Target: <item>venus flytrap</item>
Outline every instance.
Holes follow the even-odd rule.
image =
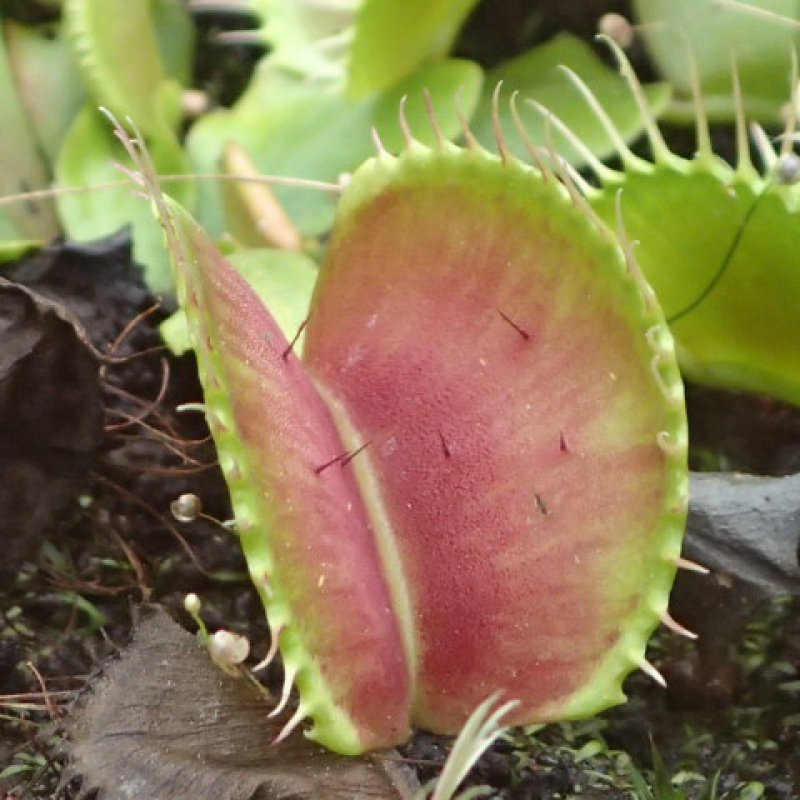
[[[667,115],[684,123],[691,121],[695,115],[692,98],[695,93],[693,82],[700,81],[709,117],[715,121],[733,121],[737,114],[737,103],[743,106],[748,116],[765,123],[780,123],[784,99],[790,90],[789,81],[793,52],[797,45],[798,5],[794,0],[748,0],[742,3],[731,0],[633,0],[643,40],[658,70],[677,89]],[[740,99],[735,102],[730,66],[732,57],[737,64],[742,90]]]
[[[115,178],[114,162],[122,155],[102,116],[96,108],[100,105],[140,121],[158,168],[165,173],[188,173],[192,169],[177,134],[183,118],[182,93],[192,59],[193,33],[186,8],[174,0],[133,0],[126,4],[125,14],[118,14],[118,5],[111,0],[66,0],[63,10],[63,26],[89,94],[89,101],[73,120],[55,161],[55,176],[61,187],[77,187],[106,182]],[[146,266],[146,280],[156,294],[171,291],[169,265],[161,249],[160,232],[138,202],[123,190],[115,194],[65,194],[58,196],[58,211],[68,237],[82,242],[105,236],[125,225],[133,225],[134,258]],[[175,193],[186,206],[193,207],[196,186],[192,181],[175,187]],[[137,42],[132,51],[130,41]]]
[[[416,142],[403,119],[404,149],[396,158],[383,149],[355,173],[343,192],[336,226],[309,308],[302,359],[260,299],[183,209],[164,195],[141,140],[116,130],[136,163],[134,178],[151,201],[164,229],[204,388],[206,412],[235,511],[239,536],[288,676],[278,712],[296,684],[300,702],[283,735],[309,717],[312,737],[338,752],[355,753],[404,741],[412,725],[455,734],[489,695],[498,690],[516,704],[505,721],[510,724],[587,716],[624,699],[621,679],[638,665],[655,674],[644,658],[646,640],[666,614],[667,597],[680,552],[687,488],[683,395],[661,311],[631,255],[550,171],[529,168],[512,158],[498,129],[498,155],[489,154],[465,131],[468,148],[452,146],[439,132],[432,149]]]
[[[638,157],[627,147],[600,102],[576,74],[570,75],[614,140],[621,169],[611,169],[583,149],[587,164],[597,179],[598,187],[574,176],[589,204],[607,223],[615,220],[617,197],[621,194],[622,213],[630,236],[638,242],[637,259],[656,292],[675,337],[682,371],[697,382],[767,393],[796,404],[800,402],[800,340],[797,335],[796,308],[800,295],[800,254],[796,242],[800,195],[790,150],[794,127],[793,114],[789,118],[779,154],[757,126],[753,141],[764,170],[757,170],[752,163],[741,94],[734,74],[733,106],[736,110],[736,166],[730,166],[713,152],[702,93],[697,78],[694,83],[698,153],[690,161],[670,152],[642,94],[640,86],[622,51],[610,42],[633,96],[637,99],[653,157],[652,162]],[[573,146],[581,149],[581,137],[551,116],[554,127],[571,136]]]

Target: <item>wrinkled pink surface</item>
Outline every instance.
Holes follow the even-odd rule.
[[[275,562],[274,579],[280,582],[293,610],[292,626],[301,633],[327,681],[335,703],[352,718],[361,735],[365,750],[403,741],[409,736],[410,679],[409,668],[370,525],[350,470],[335,464],[316,475],[316,469],[342,453],[344,448],[326,407],[296,356],[282,357],[289,345],[260,299],[198,229],[194,229],[193,246],[203,266],[192,275],[192,293],[210,324],[205,337],[225,366],[220,372],[229,384],[224,389],[232,406],[238,438],[246,445],[250,459],[247,477],[256,484],[269,519],[261,519],[255,533],[243,533],[243,537],[262,536],[267,529]],[[205,389],[208,402],[216,388],[207,383]],[[238,487],[230,485],[235,502]]]
[[[607,271],[596,272],[571,237],[527,218],[525,210],[475,195],[457,186],[389,191],[339,226],[321,275],[306,332],[305,359],[312,371],[345,405],[370,448],[400,550],[413,605],[420,650],[414,721],[436,731],[455,733],[478,704],[498,688],[523,701],[515,721],[556,718],[566,699],[584,683],[618,637],[622,620],[636,603],[637,554],[647,547],[663,503],[664,456],[655,444],[654,389],[642,335],[633,335],[611,300],[619,287],[604,288]]]

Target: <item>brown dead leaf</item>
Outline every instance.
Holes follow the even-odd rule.
[[[0,278],[0,458],[0,517],[3,521],[4,564],[9,564],[30,554],[57,525],[85,482],[101,439],[103,414],[97,362],[66,313],[59,305],[21,286]]]
[[[312,744],[298,731],[278,746],[271,745],[283,722],[268,719],[269,706],[257,689],[244,680],[227,676],[212,664],[206,650],[161,609],[149,612],[138,626],[131,644],[75,707],[66,725],[71,776],[81,776],[86,792],[97,789],[102,800],[129,800],[147,798],[162,800],[362,800],[411,800],[417,787],[415,779],[401,766],[395,753],[364,757],[341,757]]]

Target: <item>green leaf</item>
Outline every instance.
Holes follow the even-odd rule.
[[[61,27],[53,35],[38,28],[31,28],[8,21],[6,25],[6,36],[9,58],[21,101],[26,109],[39,146],[50,161],[55,159],[59,148],[70,125],[85,101],[86,93],[80,78],[75,59]]]
[[[622,187],[622,209],[628,234],[638,242],[637,256],[647,277],[656,290],[676,338],[682,368],[689,377],[701,383],[768,393],[800,405],[800,354],[796,310],[800,301],[800,258],[795,233],[800,222],[800,193],[791,187],[768,187],[726,170],[721,173],[705,160],[685,165],[660,163],[651,170],[629,170],[621,181],[610,181],[605,191],[589,201],[604,219],[614,225],[618,189]]]
[[[458,102],[467,116],[474,107],[482,81],[482,72],[473,62],[448,60],[424,67],[383,93],[358,102],[346,99],[334,83],[302,79],[267,61],[262,64],[249,90],[233,110],[216,112],[199,121],[191,130],[187,146],[198,171],[204,173],[217,171],[224,144],[231,139],[238,142],[254,161],[263,174],[336,182],[342,173],[351,172],[375,151],[371,128],[376,127],[389,149],[399,149],[403,141],[396,126],[397,111],[401,98],[408,97],[405,116],[423,141],[432,142],[435,138],[429,122],[422,90],[428,90],[437,110],[437,119],[445,136],[453,136],[459,129]],[[275,193],[303,234],[316,236],[331,228],[335,211],[334,196],[303,189],[276,187]],[[225,231],[216,187],[206,184],[201,187],[201,219],[217,236]]]
[[[122,14],[118,0],[65,0],[63,8],[63,24],[76,54],[79,66],[95,103],[107,107],[119,116],[130,116],[143,132],[150,135],[164,122],[153,111],[153,101],[167,77],[154,26],[151,0],[127,0]]]
[[[5,239],[0,236],[0,264],[10,263],[19,259],[23,256],[32,251],[39,249],[47,243],[40,240],[27,240]]]
[[[184,0],[151,0],[154,28],[166,75],[184,86],[189,85],[191,81],[196,30],[188,5]]]
[[[767,393],[800,405],[800,347],[796,312],[800,299],[800,253],[795,242],[800,213],[800,184],[794,182],[794,156],[777,154],[761,129],[752,128],[759,162],[764,165],[763,175],[753,165],[743,112],[737,115],[735,169],[713,152],[707,120],[702,115],[696,120],[697,140],[695,157],[689,161],[670,151],[656,123],[643,111],[653,162],[642,159],[620,142],[616,154],[621,169],[614,170],[594,159],[595,183],[576,177],[592,207],[609,226],[616,226],[621,212],[627,236],[637,243],[637,258],[646,277],[655,290],[674,336],[683,373],[698,382],[729,388]],[[637,91],[636,77],[627,64],[622,63],[633,92]]]
[[[17,89],[5,44],[4,27],[0,17],[0,118],[2,122],[2,146],[0,150],[0,196],[4,197],[45,187],[49,182],[49,169],[38,149],[33,130]],[[58,233],[58,227],[51,202],[43,201],[27,201],[23,203],[7,205],[0,210],[0,237],[16,239],[49,239]]]
[[[444,57],[448,53],[459,30],[478,0],[403,0],[364,0],[356,16],[355,35],[349,54],[347,93],[351,98],[360,98],[385,89],[416,71],[422,65]]]
[[[639,110],[622,77],[603,63],[589,45],[569,34],[561,34],[544,44],[487,72],[484,91],[471,124],[474,135],[488,147],[494,142],[493,117],[493,97],[496,85],[502,81],[502,95],[498,106],[501,126],[506,144],[513,153],[527,161],[531,157],[515,125],[507,99],[515,92],[519,92],[516,102],[527,135],[535,146],[548,146],[548,126],[545,115],[530,103],[535,100],[558,117],[580,136],[586,146],[601,159],[608,156],[614,149],[611,139],[585,99],[560,67],[568,67],[580,76],[604,106],[624,139],[630,141],[640,134],[644,128]],[[645,87],[645,95],[654,116],[658,116],[668,103],[671,89],[665,83],[656,83]],[[557,152],[575,166],[582,164],[584,159],[558,130],[551,126],[549,136]]]
[[[648,49],[659,70],[678,90],[669,116],[686,121],[694,117],[691,99],[692,64],[696,65],[709,119],[729,122],[734,118],[735,110],[731,73],[733,60],[741,82],[745,112],[748,117],[766,122],[781,122],[781,109],[789,98],[792,55],[798,43],[796,20],[800,19],[800,2],[796,0],[749,0],[741,4],[757,10],[765,10],[775,15],[771,17],[752,13],[711,0],[635,0],[634,4]],[[789,20],[789,25],[781,22],[781,15]]]
[[[285,0],[249,0],[254,13],[263,21],[260,33],[269,48],[269,59],[272,64],[307,78],[344,81],[348,49],[352,39],[352,29],[356,12],[362,0],[339,0],[335,3],[322,4],[300,0],[289,2]]]

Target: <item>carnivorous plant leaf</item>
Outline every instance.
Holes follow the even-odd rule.
[[[25,108],[39,146],[51,162],[55,159],[59,148],[72,121],[85,101],[86,92],[80,80],[74,56],[61,27],[53,35],[6,20],[5,24],[6,42],[10,63],[21,101]]]
[[[49,180],[49,172],[46,163],[38,149],[31,123],[18,91],[13,71],[5,45],[4,24],[0,17],[0,112],[3,122],[3,145],[0,149],[0,196],[14,195],[20,192],[43,188]],[[0,238],[15,240],[46,240],[56,235],[58,228],[51,202],[36,200],[31,203],[9,205],[0,210]]]
[[[755,139],[765,171],[760,174],[752,164],[742,109],[737,119],[737,164],[733,168],[713,153],[702,99],[698,99],[697,156],[690,161],[671,153],[640,96],[642,119],[646,120],[653,162],[636,157],[616,135],[616,148],[623,169],[613,170],[586,155],[601,187],[582,184],[588,201],[601,217],[612,224],[617,212],[617,197],[621,189],[621,209],[630,236],[639,242],[637,258],[658,296],[677,343],[683,373],[700,383],[768,393],[793,403],[800,403],[800,337],[797,332],[796,309],[800,300],[800,253],[794,241],[800,210],[800,188],[780,173],[787,155],[779,156],[762,133]],[[635,95],[639,92],[638,84],[622,53],[617,51]],[[599,108],[598,115],[612,132],[614,127]]]
[[[412,723],[454,734],[494,690],[517,702],[508,724],[588,715],[622,700],[621,679],[643,661],[647,638],[664,614],[680,546],[687,490],[683,393],[664,319],[629,252],[549,173],[541,173],[504,156],[438,142],[432,150],[409,138],[397,159],[384,150],[356,171],[343,194],[331,243],[312,298],[302,363],[261,301],[182,208],[161,196],[150,162],[130,146],[166,232],[204,386],[207,414],[228,483],[248,564],[284,658],[288,690],[294,678],[302,699],[287,730],[309,715],[314,739],[342,753],[401,742]]]
[[[59,183],[66,188],[114,181],[113,153],[119,148],[96,110],[99,104],[120,116],[135,119],[147,136],[159,168],[174,174],[187,171],[186,158],[175,133],[182,118],[181,86],[168,71],[167,63],[176,76],[187,75],[191,54],[191,40],[185,24],[186,10],[173,7],[171,0],[134,0],[126,4],[124,15],[113,0],[65,0],[63,11],[64,26],[93,101],[76,119],[59,154],[56,169]],[[72,239],[85,240],[107,235],[123,225],[133,222],[134,256],[147,266],[146,280],[155,294],[172,288],[169,267],[159,246],[160,233],[133,198],[122,188],[111,198],[107,192],[97,195],[61,195],[58,204],[66,232]],[[166,64],[161,52],[156,27],[157,19],[173,19],[172,46]],[[177,192],[183,202],[192,205],[193,187],[185,183]]]
[[[749,117],[764,122],[781,122],[781,111],[790,90],[792,56],[798,42],[796,29],[781,23],[780,16],[800,20],[800,4],[795,0],[747,0],[742,5],[771,12],[774,17],[751,14],[713,0],[634,0],[634,7],[642,24],[640,28],[649,51],[660,71],[678,90],[671,114],[689,121],[694,117],[692,83],[692,69],[697,69],[709,119],[733,121],[736,112],[731,77],[732,60],[740,76],[745,111]]]
[[[151,0],[129,0],[125,5],[125,13],[119,13],[119,6],[116,0],[65,0],[63,8],[63,23],[75,50],[79,65],[90,92],[97,104],[111,109],[114,113],[136,119],[147,134],[160,133],[163,120],[160,115],[153,115],[154,98],[167,78],[155,31]]]
[[[295,722],[308,715],[316,721],[312,736],[338,752],[353,753],[404,740],[409,733],[411,670],[395,607],[381,564],[374,532],[351,472],[337,466],[345,446],[325,403],[275,321],[252,288],[220,254],[210,240],[184,210],[155,193],[154,197],[175,266],[177,292],[188,321],[204,389],[207,414],[236,515],[237,528],[254,582],[264,602],[275,643],[280,642],[287,682],[282,706],[294,680],[303,696]],[[157,185],[151,182],[147,191],[157,192]]]
[[[354,18],[362,0],[336,0],[321,5],[310,0],[287,3],[280,0],[250,0],[249,4],[262,23],[259,34],[269,47],[269,60],[272,65],[304,78],[331,80],[343,85],[345,80],[347,56],[353,37]]]
[[[516,108],[524,123],[526,136],[536,145],[547,147],[550,139],[561,157],[574,164],[583,163],[583,156],[556,130],[548,130],[547,117],[530,102],[535,100],[579,132],[587,147],[599,158],[605,158],[614,150],[614,144],[564,72],[563,67],[570,67],[590,86],[598,98],[604,99],[619,131],[627,142],[642,133],[643,126],[636,102],[620,92],[625,82],[604,64],[586,43],[566,32],[527,52],[488,71],[479,103],[470,125],[477,138],[487,146],[494,140],[493,126],[494,88],[501,81],[503,94],[509,96],[517,91]],[[519,158],[526,158],[527,148],[514,126],[510,106],[504,102],[499,105],[500,122],[506,136],[508,146]],[[644,90],[653,115],[657,117],[669,103],[670,89],[666,83],[652,83]]]
[[[401,4],[388,0],[363,0],[356,13],[353,43],[350,48],[348,62],[347,94],[356,99],[387,88],[418,69],[421,65],[445,57],[449,51],[461,25],[476,4],[476,0],[408,0]],[[413,25],[409,25],[410,18],[414,20]]]
[[[643,656],[645,641],[666,601],[681,538],[684,492],[682,391],[660,312],[614,243],[550,181],[512,161],[444,146],[430,151],[413,143],[396,161],[385,154],[361,167],[347,187],[311,306],[303,355],[309,369],[368,447],[351,462],[370,509],[386,521],[400,557],[399,581],[410,598],[416,675],[414,722],[437,732],[456,732],[491,689],[520,701],[510,724],[588,715],[622,700],[620,680]]]
[[[189,85],[192,79],[191,73],[196,33],[189,7],[181,0],[151,0],[151,5],[156,38],[166,74],[184,86]]]
[[[301,329],[308,314],[308,308],[317,274],[317,267],[310,257],[297,253],[263,248],[235,251],[227,256],[228,260],[247,281],[266,305],[286,338],[291,340],[300,331],[294,346],[301,350],[303,337]],[[183,310],[179,309],[160,326],[162,337],[173,352],[179,355],[192,348]]]
[[[391,0],[336,0],[324,3],[304,0],[288,3],[277,0],[250,0],[251,6],[263,23],[260,33],[270,48],[268,59],[271,64],[304,79],[329,81],[354,102],[382,92],[418,71],[425,64],[430,65],[446,57],[461,26],[476,0],[412,0],[399,4]]]

